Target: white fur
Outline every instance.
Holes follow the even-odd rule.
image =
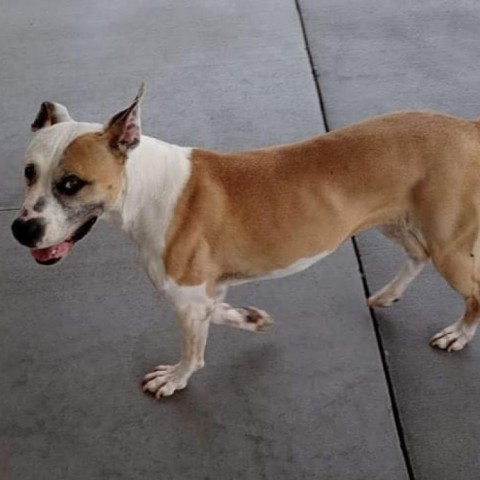
[[[54,107],[55,111],[55,115],[54,115],[56,123],[63,122],[72,122],[74,121],[70,115],[67,109],[64,105],[57,103],[53,102]]]
[[[477,328],[477,324],[475,323],[469,325],[465,323],[463,317],[454,323],[437,333],[431,340],[431,345],[450,352],[453,351],[458,351],[464,348],[466,345],[473,337]]]
[[[255,332],[259,332],[264,331],[272,325],[273,321],[267,312],[253,307],[246,307],[236,308],[226,303],[217,303],[210,317],[210,321],[215,324],[231,326],[232,327]]]
[[[114,208],[105,214],[104,218],[112,221],[129,234],[139,247],[140,255],[150,277],[159,289],[163,283],[163,265],[159,260],[163,251],[165,234],[176,202],[190,174],[190,149],[168,144],[147,136],[142,136],[139,146],[131,152],[127,161],[124,185]],[[41,215],[48,219],[48,227],[42,241],[36,246],[41,248],[60,242],[69,236],[75,228],[63,220],[64,212],[52,193],[52,173],[58,165],[66,148],[75,138],[86,133],[103,131],[101,124],[66,121],[37,131],[33,137],[26,153],[26,163],[34,163],[38,172],[38,180],[29,191],[23,206],[28,212],[28,218],[39,216],[32,208],[40,197],[44,197],[47,205]]]
[[[191,374],[204,365],[204,353],[210,320],[215,323],[229,325],[253,331],[260,331],[268,327],[272,322],[267,313],[257,310],[260,315],[257,324],[247,321],[248,311],[240,309],[229,308],[224,304],[220,304],[208,296],[205,284],[190,286],[180,286],[171,278],[165,278],[165,270],[162,260],[166,232],[179,196],[189,178],[191,170],[190,159],[191,150],[169,145],[149,137],[142,137],[140,145],[131,155],[127,162],[125,183],[115,208],[104,216],[127,232],[138,246],[142,260],[151,279],[158,289],[163,291],[177,311],[177,317],[182,333],[182,350],[180,363],[173,365],[160,366],[146,375],[144,389],[154,393],[157,397],[168,396],[185,387]],[[284,269],[274,271],[263,278],[276,278],[301,271],[330,253],[324,252],[313,257],[302,259]]]
[[[28,219],[41,216],[32,208],[41,197],[45,202],[45,206],[40,215],[48,220],[46,231],[40,242],[36,243],[37,248],[43,248],[61,242],[71,235],[79,225],[73,225],[65,220],[65,213],[52,192],[53,172],[58,165],[66,148],[74,139],[83,134],[101,130],[101,125],[90,123],[81,123],[70,121],[66,121],[37,131],[34,135],[26,153],[26,163],[34,164],[37,171],[37,180],[28,191],[22,209],[28,213],[23,218]]]
[[[181,361],[175,365],[157,366],[154,371],[146,375],[144,389],[153,392],[157,397],[170,395],[175,391],[185,387],[191,374],[204,365],[204,353],[210,321],[258,332],[268,327],[272,322],[267,313],[252,307],[236,309],[208,296],[206,285],[180,286],[171,278],[165,278],[165,269],[162,259],[166,234],[177,201],[191,174],[190,149],[168,144],[147,136],[142,136],[139,146],[130,153],[127,161],[122,188],[114,206],[102,217],[117,225],[131,237],[138,247],[140,256],[153,283],[174,305],[182,335]],[[65,122],[39,131],[34,138],[27,153],[27,161],[34,162],[41,171],[39,177],[43,180],[31,188],[27,203],[31,208],[40,196],[51,195],[51,174],[61,158],[64,150],[77,136],[92,131],[101,131],[102,125]],[[315,256],[298,260],[288,267],[270,272],[261,278],[278,278],[298,272],[327,256],[330,252],[324,252]]]
[[[27,163],[35,163],[40,170],[40,176],[42,177],[46,174],[50,173],[58,164],[66,148],[73,140],[79,136],[89,132],[101,131],[102,127],[100,124],[92,123],[75,122],[64,122],[56,124],[50,127],[40,129],[34,135],[26,152],[26,159]]]
[[[175,390],[180,390],[186,387],[189,378],[195,371],[204,366],[204,352],[208,335],[209,317],[215,306],[214,301],[208,297],[205,284],[194,286],[180,286],[172,279],[167,277],[163,284],[163,290],[168,299],[173,303],[177,311],[178,321],[182,334],[181,361],[175,365],[164,365],[158,366],[144,377],[145,384],[144,389],[154,393],[157,398],[173,394]]]
[[[131,153],[127,161],[125,180],[123,188],[113,209],[106,213],[103,217],[117,225],[131,237],[138,247],[141,259],[153,283],[160,289],[164,289],[164,267],[161,260],[165,242],[165,235],[179,196],[189,178],[191,169],[190,158],[191,149],[168,144],[147,136],[142,136],[139,146]]]
[[[262,279],[272,279],[281,278],[292,274],[297,273],[306,269],[315,263],[328,256],[333,251],[326,251],[311,257],[302,258],[285,268],[281,269],[274,270],[268,274],[260,278]]]
[[[293,263],[287,267],[280,269],[274,270],[266,274],[259,277],[254,277],[247,279],[235,280],[235,279],[227,281],[231,285],[237,285],[254,281],[263,280],[275,279],[280,278],[291,275],[297,273],[306,269],[315,263],[326,257],[334,251],[326,251],[311,257],[302,258]]]
[[[172,302],[176,309],[182,312],[186,312],[188,310],[190,316],[201,320],[205,318],[211,310],[215,302],[207,295],[206,284],[191,286],[180,286],[172,279],[167,276],[163,284],[162,289],[167,298]]]

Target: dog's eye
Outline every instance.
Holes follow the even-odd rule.
[[[36,170],[34,165],[33,164],[29,164],[25,166],[24,174],[28,185],[31,185],[34,181],[36,177]]]
[[[85,186],[87,182],[81,179],[75,175],[68,175],[63,177],[61,181],[57,184],[57,188],[60,193],[64,195],[71,196],[75,194],[82,188]]]

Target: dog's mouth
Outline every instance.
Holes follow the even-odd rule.
[[[64,241],[46,248],[31,248],[30,250],[33,257],[39,264],[46,265],[53,265],[65,257],[70,251],[75,243],[84,237],[90,230],[97,220],[96,215],[88,220],[75,231],[71,237]]]

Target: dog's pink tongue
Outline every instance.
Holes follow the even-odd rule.
[[[61,243],[47,248],[39,249],[32,248],[31,253],[35,259],[41,262],[45,262],[54,259],[58,259],[64,257],[70,251],[73,246],[73,242],[69,241],[65,241]]]

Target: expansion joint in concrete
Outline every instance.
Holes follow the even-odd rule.
[[[389,365],[385,350],[378,320],[373,309],[369,308],[369,311],[378,348],[392,409],[392,413],[394,421],[400,448],[404,459],[406,469],[410,480],[415,480],[414,472],[405,438],[405,434],[397,401]],[[323,123],[326,132],[330,132],[330,127],[327,116],[324,99],[321,87],[319,70],[316,68],[309,43],[305,24],[300,3],[300,0],[295,0],[295,4],[298,15],[306,52],[317,95]],[[352,243],[366,300],[370,295],[370,291],[364,268],[358,243],[356,238],[352,236]]]

